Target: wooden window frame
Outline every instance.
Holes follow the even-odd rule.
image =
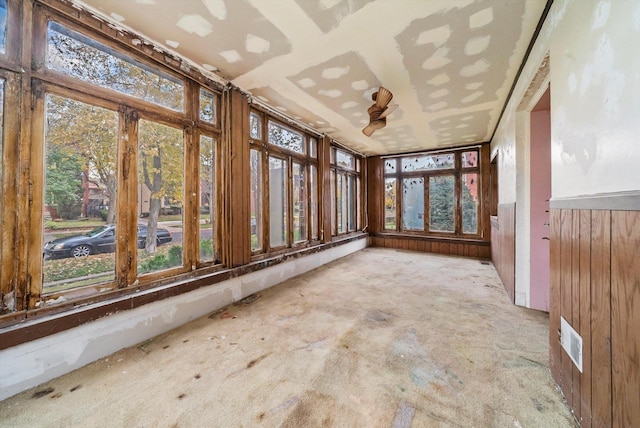
[[[332,196],[331,219],[331,235],[334,237],[346,236],[360,231],[362,223],[362,206],[363,204],[361,191],[362,181],[362,166],[363,160],[359,155],[354,152],[336,144],[332,144],[330,148],[330,164],[331,176],[335,178],[330,184],[330,192]],[[347,212],[343,214],[346,216],[346,226],[345,231],[339,232],[340,226],[338,222],[338,205],[340,202],[338,196],[338,178],[339,174],[343,176],[346,183],[347,192],[344,196],[346,199]],[[338,165],[338,161],[337,150],[352,156],[354,160],[354,164],[353,169]],[[351,191],[353,191],[353,198],[355,205],[353,208],[353,225],[350,219],[351,217],[349,209],[349,196]],[[350,176],[354,178],[354,189],[351,189]]]
[[[482,238],[484,232],[482,211],[484,205],[482,164],[484,153],[481,145],[477,145],[447,150],[421,152],[398,156],[382,156],[382,210],[382,232],[410,235],[477,240]],[[430,191],[429,178],[437,176],[454,176],[454,230],[450,232],[430,230]],[[403,204],[402,179],[417,177],[424,178],[424,230],[403,229]],[[462,197],[462,175],[477,173],[477,228],[476,233],[463,233],[462,218],[463,214]],[[444,155],[453,153],[454,159],[454,166],[449,168],[413,171],[403,172],[401,165],[402,159],[433,155]],[[385,216],[384,210],[385,184],[387,178],[396,178],[396,229],[386,229],[384,220]],[[477,152],[477,159],[476,166],[470,167],[462,167],[462,153],[473,152]],[[386,172],[386,162],[395,162],[395,168],[394,172]]]

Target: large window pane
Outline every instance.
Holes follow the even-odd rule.
[[[200,178],[199,182],[200,194],[199,235],[199,256],[201,261],[211,261],[215,260],[214,238],[215,216],[215,139],[209,136],[202,135],[200,139]]]
[[[462,175],[462,233],[477,234],[478,230],[478,174],[474,173]]]
[[[396,178],[386,178],[385,181],[384,204],[385,204],[384,213],[384,229],[389,230],[396,230]]]
[[[299,242],[307,240],[307,209],[306,184],[304,166],[296,162],[293,162],[292,170],[293,190],[293,238],[294,242]]]
[[[402,220],[403,230],[415,230],[424,231],[424,179],[420,177],[418,178],[405,178],[402,182],[403,186],[402,205]]]
[[[305,152],[303,135],[300,133],[289,129],[270,121],[268,126],[269,130],[269,143],[296,152],[301,153]]]
[[[429,178],[429,227],[430,231],[439,232],[454,232],[455,228],[454,217],[454,210],[455,200],[454,187],[455,181],[454,176],[449,175],[445,176],[434,176]]]
[[[114,280],[115,264],[114,254],[116,238],[114,229],[117,183],[117,140],[118,116],[115,112],[59,96],[47,95],[46,104],[44,213],[44,251],[43,292],[48,293],[88,285],[103,283]]]
[[[337,235],[337,215],[336,192],[336,174],[334,170],[330,170],[330,185],[331,207],[331,214],[332,236]]]
[[[0,52],[4,53],[6,50],[5,42],[6,36],[6,31],[7,9],[7,4],[6,0],[0,0]]]
[[[309,190],[310,192],[310,205],[311,227],[311,239],[318,239],[319,235],[318,230],[318,185],[317,168],[315,165],[311,165],[310,168]]]
[[[250,156],[251,198],[250,204],[251,214],[250,218],[251,236],[251,250],[256,251],[262,249],[262,201],[262,154],[260,151],[251,149]]]
[[[81,34],[64,27],[56,22],[49,22],[47,46],[47,67],[90,83],[141,99],[178,111],[184,111],[184,94],[183,83],[178,79],[154,69]]]
[[[183,131],[169,126],[145,120],[140,120],[139,129],[138,167],[139,171],[138,196],[138,210],[139,218],[137,244],[138,248],[138,273],[152,272],[183,265],[182,256],[182,230],[184,165],[183,150]]]
[[[353,232],[356,228],[356,195],[357,189],[355,176],[350,175],[348,178],[348,230]]]
[[[270,236],[270,247],[277,247],[287,245],[287,169],[286,160],[273,157],[269,157],[269,180]]]
[[[347,202],[347,180],[345,174],[337,173],[337,221],[338,233],[345,233],[347,230],[347,217],[348,213]]]

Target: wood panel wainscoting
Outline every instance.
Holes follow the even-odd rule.
[[[550,362],[551,372],[582,427],[623,427],[640,426],[640,318],[640,193],[600,197],[551,201],[551,251]],[[565,319],[582,338],[582,373],[574,364],[560,344],[561,316]]]
[[[490,243],[485,241],[451,240],[421,236],[413,236],[397,234],[376,234],[370,233],[370,245],[374,246],[423,252],[427,252],[448,255],[453,255],[490,260]]]
[[[515,213],[516,207],[515,203],[510,203],[498,204],[498,217],[491,217],[491,259],[497,271],[505,289],[510,298],[512,303],[515,303]]]

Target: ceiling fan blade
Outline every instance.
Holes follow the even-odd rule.
[[[400,106],[397,104],[390,104],[380,115],[378,118],[378,119],[382,119],[386,117],[398,108]]]
[[[363,134],[369,137],[372,135],[376,128],[370,123],[366,127],[362,129]]]
[[[393,97],[393,94],[387,89],[381,86],[380,86],[375,98],[375,104],[380,108],[386,108],[389,103]]]

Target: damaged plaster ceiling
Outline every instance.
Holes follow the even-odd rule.
[[[72,0],[77,4],[120,27],[131,31],[168,51],[184,58],[208,73],[212,72],[244,90],[263,103],[363,154],[388,154],[453,147],[489,141],[547,0],[172,0]],[[371,96],[381,85],[394,94],[393,102],[401,106],[387,118],[387,126],[367,138],[361,131],[368,122],[367,108],[372,104]]]

